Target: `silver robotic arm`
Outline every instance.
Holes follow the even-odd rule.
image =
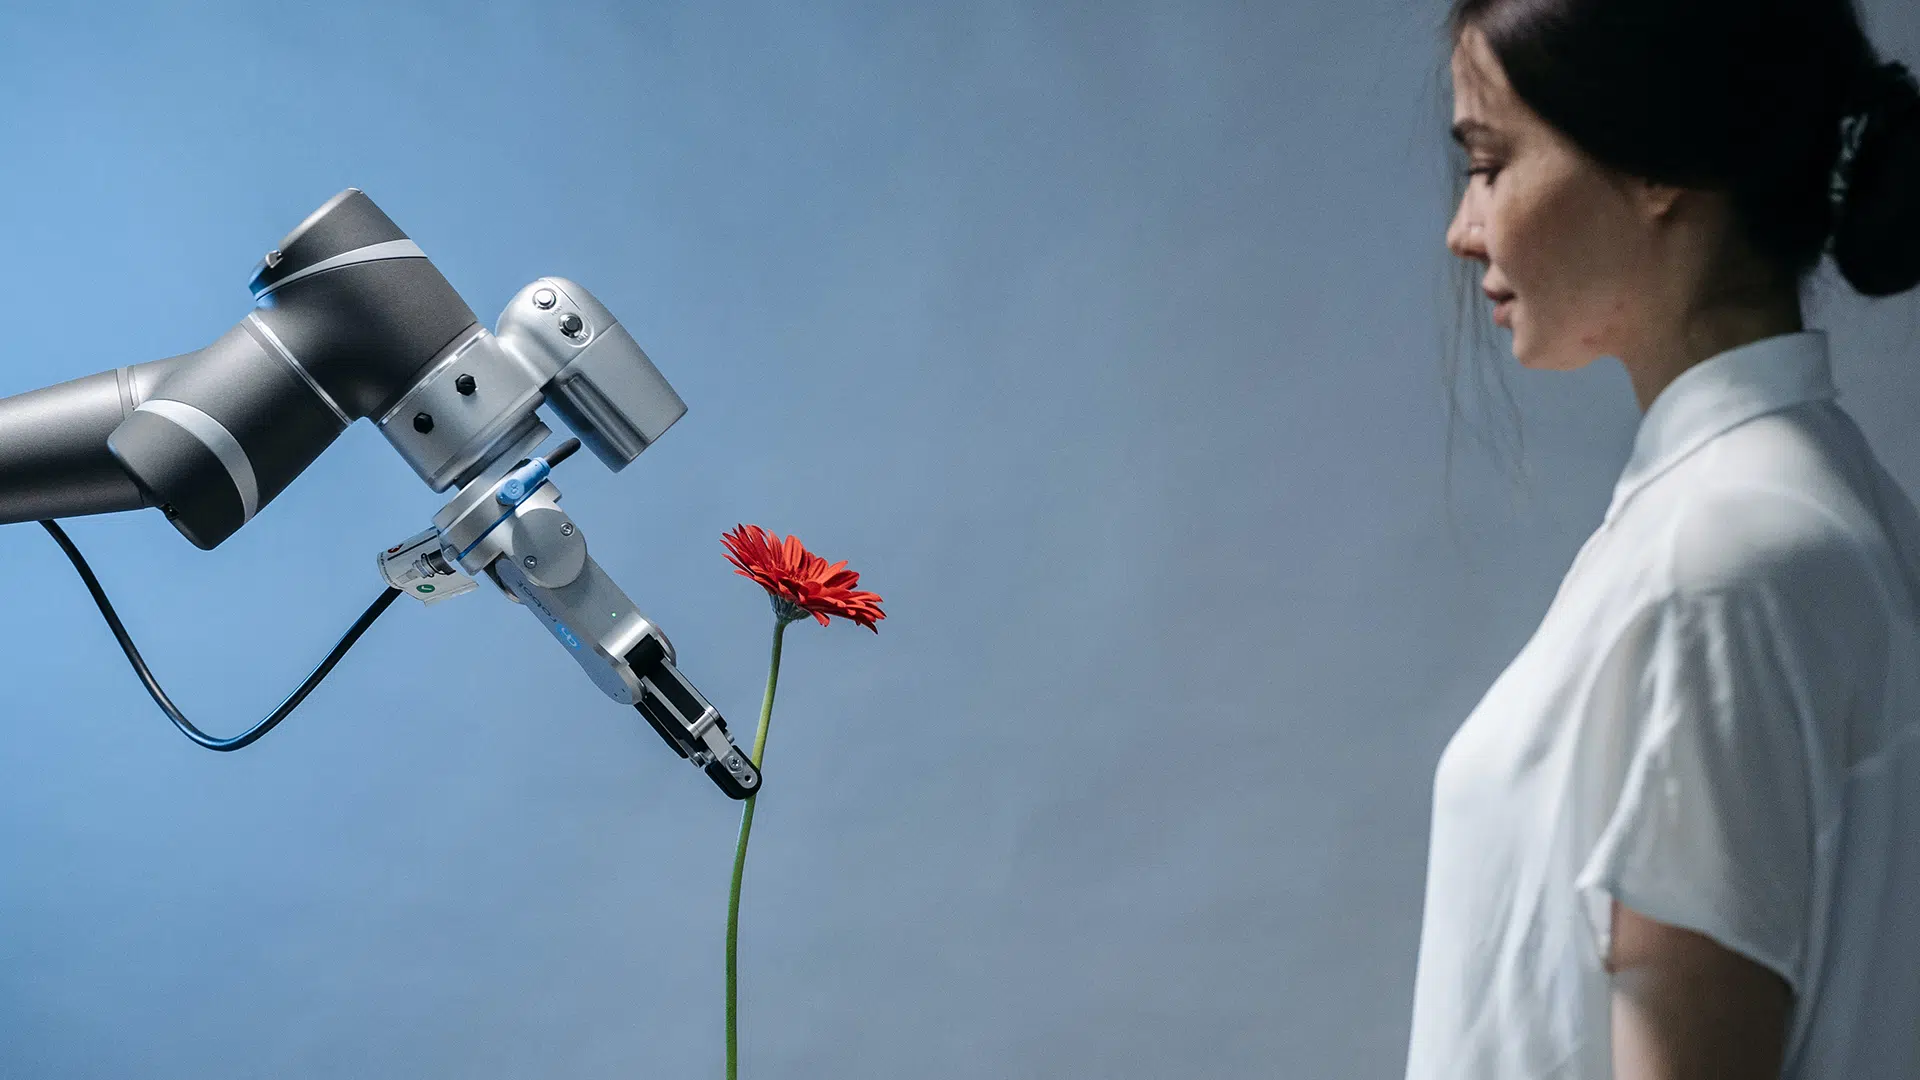
[[[721,715],[679,670],[672,644],[588,554],[584,533],[562,509],[549,471],[582,445],[618,473],[685,413],[686,406],[622,325],[584,288],[564,278],[542,277],[518,291],[490,333],[415,244],[358,189],[348,188],[318,208],[257,265],[251,285],[255,309],[214,343],[196,352],[109,371],[0,400],[0,524],[155,507],[191,542],[209,551],[254,517],[355,420],[368,417],[434,492],[455,491],[427,529],[383,552],[377,561],[388,586],[431,605],[473,589],[482,575],[536,616],[606,695],[639,711],[666,742],[736,800],[758,794],[761,774],[734,742]],[[552,434],[534,410],[548,403],[576,435],[543,458],[533,453]]]

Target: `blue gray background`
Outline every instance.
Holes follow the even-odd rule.
[[[1301,4],[623,5],[578,3],[12,6],[0,20],[5,395],[203,346],[245,314],[254,261],[329,195],[359,185],[417,241],[489,324],[519,285],[552,272],[583,282],[624,320],[691,407],[667,437],[618,476],[583,455],[559,479],[596,556],[674,640],[687,670],[750,739],[773,625],[763,594],[725,564],[718,536],[741,521],[795,534],[886,598],[878,635],[842,622],[790,629],[743,895],[740,1004],[743,1077],[1388,1077],[1403,1066],[1435,762],[1445,741],[1535,626],[1574,551],[1601,516],[1641,418],[1617,361],[1563,374],[1519,368],[1500,329],[1462,371],[1451,445],[1442,353],[1454,304],[1442,238],[1454,197],[1439,0]],[[182,739],[145,695],[71,567],[41,528],[0,530],[0,1076],[29,1078],[721,1076],[726,892],[741,809],[590,684],[535,620],[488,587],[432,610],[400,600],[291,719],[250,750],[217,756]],[[442,501],[362,422],[243,531],[213,553],[194,550],[153,511],[68,521],[163,684],[203,726],[227,734],[271,711],[379,591],[375,552],[423,527]],[[1910,490],[1920,485],[1915,298],[1867,304],[1826,273],[1809,323],[1831,329],[1842,400]],[[1920,60],[1920,15],[1900,0],[1870,1],[1871,31],[1892,57]]]

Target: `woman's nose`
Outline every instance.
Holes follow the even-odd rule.
[[[1465,259],[1481,259],[1485,258],[1482,226],[1477,223],[1468,223],[1464,207],[1455,216],[1449,227],[1446,240],[1449,250],[1458,257]]]

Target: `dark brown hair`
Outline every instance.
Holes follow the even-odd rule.
[[[1758,255],[1773,287],[1805,291],[1808,279],[1829,252],[1843,278],[1869,298],[1895,295],[1920,284],[1920,92],[1902,66],[1882,63],[1865,34],[1854,0],[1453,0],[1443,30],[1446,53],[1439,76],[1448,81],[1451,53],[1469,26],[1483,34],[1517,98],[1598,163],[1623,175],[1728,194],[1739,239]],[[1455,258],[1456,320],[1447,366],[1449,484],[1460,327],[1472,326],[1477,356],[1489,317],[1479,286],[1480,264]],[[1836,216],[1828,184],[1843,147],[1842,116],[1864,109],[1870,117],[1849,160],[1845,202]],[[1456,209],[1466,182],[1460,150],[1453,148]]]

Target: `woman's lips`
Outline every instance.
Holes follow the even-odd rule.
[[[1502,326],[1509,326],[1510,315],[1512,307],[1515,301],[1510,295],[1495,306],[1492,317],[1495,324]]]

